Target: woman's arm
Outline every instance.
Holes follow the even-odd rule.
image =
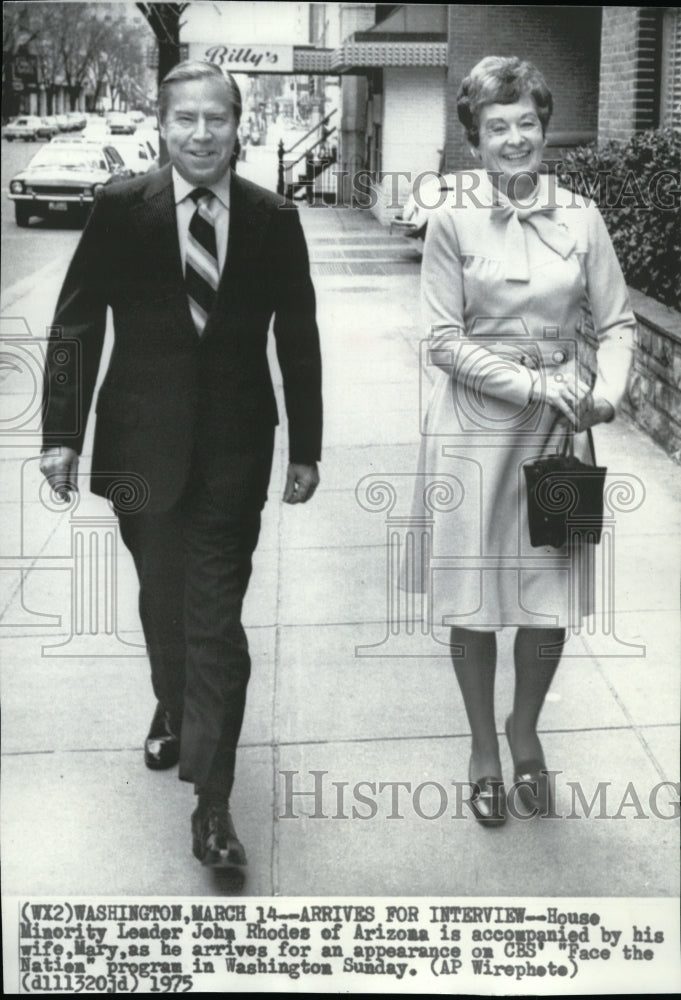
[[[594,328],[598,340],[597,363],[597,377],[592,391],[593,407],[580,422],[579,430],[598,422],[612,420],[625,392],[632,359],[636,321],[630,305],[626,283],[605,224],[595,204],[589,203],[585,209],[588,214],[588,244],[585,260],[587,290]]]
[[[422,270],[422,308],[432,342],[429,353],[431,361],[457,382],[458,391],[476,394],[482,392],[523,406],[529,402],[540,388],[536,376],[526,367],[510,358],[501,356],[478,342],[467,340],[464,319],[463,267],[454,217],[450,207],[444,206],[429,219],[425,243]],[[553,406],[574,424],[577,419],[576,412],[581,401],[589,395],[589,386],[565,374],[560,382],[550,380],[541,386],[541,396],[546,403]]]

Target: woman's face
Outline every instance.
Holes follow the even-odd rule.
[[[527,177],[516,176],[534,174],[540,168],[545,141],[541,125],[532,97],[526,96],[511,104],[488,104],[481,108],[479,118],[479,143],[478,150],[483,166],[496,180],[502,190],[507,191],[509,183],[514,176],[518,178],[511,190],[515,195],[522,197],[524,193],[534,187],[534,181]]]

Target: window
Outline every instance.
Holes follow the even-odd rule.
[[[681,7],[669,7],[664,10],[662,25],[662,63],[660,97],[660,125],[681,128]]]

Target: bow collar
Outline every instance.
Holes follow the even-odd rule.
[[[544,244],[564,259],[575,249],[576,241],[566,228],[556,221],[556,210],[558,206],[545,177],[540,178],[531,204],[524,204],[512,201],[500,191],[494,189],[494,198],[492,208],[492,217],[498,226],[505,227],[504,243],[505,275],[507,281],[530,282],[529,264],[526,243],[525,226],[531,226]]]

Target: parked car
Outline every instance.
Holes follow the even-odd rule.
[[[126,165],[136,174],[145,173],[156,159],[158,154],[151,144],[136,135],[132,136],[110,136],[110,142],[120,154]]]
[[[136,124],[125,112],[110,112],[107,117],[107,124],[111,135],[117,134],[132,135],[136,129]]]
[[[81,131],[86,127],[87,121],[85,114],[83,112],[75,111],[67,114],[67,120],[69,127],[69,131]]]
[[[112,146],[76,140],[57,138],[44,147],[33,157],[28,166],[12,179],[9,186],[9,198],[14,201],[17,226],[27,227],[32,216],[47,217],[52,213],[77,215],[84,220],[98,190],[114,180],[131,176],[120,155]]]
[[[145,113],[139,110],[135,110],[128,113],[131,120],[137,125],[142,124],[145,120]]]
[[[10,142],[16,139],[22,139],[25,141],[36,141],[38,137],[38,130],[41,126],[41,119],[36,116],[19,116],[9,123],[4,130],[4,137]]]
[[[105,143],[109,136],[109,131],[104,117],[94,116],[87,121],[86,128],[80,134],[81,136],[92,139],[95,138]]]
[[[145,173],[157,156],[155,150],[143,140],[139,139],[135,136],[109,136],[93,138],[87,135],[79,135],[77,136],[59,136],[54,139],[52,143],[64,146],[83,145],[99,147],[103,145],[116,150],[131,175]]]
[[[59,128],[55,119],[53,116],[48,116],[40,119],[40,125],[38,128],[36,133],[39,138],[51,139],[59,133]]]
[[[62,132],[66,132],[70,131],[70,124],[67,115],[61,114],[55,115],[55,120],[60,131]]]
[[[151,155],[155,158],[159,156],[159,136],[157,131],[151,130],[145,125],[136,129],[134,138],[145,143]]]
[[[457,177],[453,174],[447,174],[440,176],[430,177],[418,186],[418,190],[414,190],[409,196],[404,206],[402,213],[392,220],[390,224],[390,232],[397,232],[409,237],[425,239],[428,220],[431,214],[441,205],[445,202],[448,193],[456,190]]]

